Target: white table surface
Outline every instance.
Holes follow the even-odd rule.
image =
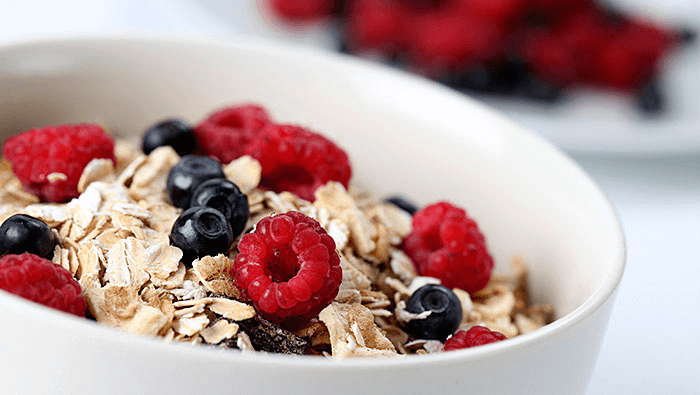
[[[648,394],[700,395],[700,152],[686,156],[651,157],[642,155],[621,157],[579,156],[574,157],[592,176],[606,192],[619,213],[625,231],[628,248],[627,266],[603,346],[588,391],[589,395]],[[239,34],[254,34],[275,39],[284,39],[332,48],[333,44],[321,35],[297,34],[290,38],[267,28],[259,18],[252,0],[199,0],[144,1],[126,0],[116,2],[105,0],[82,1],[76,0],[0,0],[0,43],[21,38],[67,33],[89,33],[133,31],[153,31],[162,33],[207,35],[234,39]],[[696,0],[674,0],[687,6]],[[623,0],[633,5],[634,0]]]

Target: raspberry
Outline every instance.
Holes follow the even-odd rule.
[[[403,249],[412,260],[419,274],[440,279],[443,285],[448,288],[460,288],[472,294],[486,286],[493,268],[493,260],[488,251],[484,237],[473,220],[469,218],[464,210],[447,202],[439,202],[428,206],[414,214],[412,221],[412,232],[404,238]]]
[[[362,0],[350,3],[350,12],[346,22],[347,26],[345,30],[349,44],[354,50],[358,50],[372,48],[386,50],[392,46],[400,33],[400,17],[391,1],[383,0]]]
[[[235,258],[233,272],[237,285],[251,300],[260,315],[272,322],[292,327],[304,324],[314,317],[336,297],[342,277],[339,256],[335,249],[335,243],[317,221],[299,212],[289,212],[265,218],[259,221],[254,232],[244,235],[238,245],[239,254]]]
[[[214,157],[222,163],[227,163],[241,156],[249,142],[254,138],[257,132],[271,121],[265,109],[255,104],[242,105],[223,108],[212,113],[195,127],[194,132],[199,150],[206,155]]]
[[[80,284],[72,277],[71,273],[62,267],[36,255],[28,253],[18,254],[9,254],[0,258],[0,288],[13,294],[56,309],[82,317],[85,316],[86,303],[82,294]]]
[[[499,332],[493,331],[486,327],[477,325],[472,327],[467,331],[461,330],[456,333],[445,341],[443,351],[449,351],[467,348],[496,342],[507,339],[506,336]]]
[[[291,20],[312,20],[330,16],[334,8],[334,0],[271,0],[271,5],[274,11],[284,18]]]
[[[65,202],[79,195],[77,188],[78,181],[84,168],[93,158],[109,158],[116,164],[114,153],[114,141],[100,126],[92,124],[78,124],[73,125],[49,126],[26,131],[8,139],[3,146],[3,156],[12,163],[12,168],[15,175],[29,192],[39,197],[43,202]]]
[[[327,138],[298,126],[269,124],[258,133],[245,152],[260,162],[262,169],[261,186],[276,192],[289,191],[304,199],[311,201],[315,200],[314,193],[316,189],[330,181],[337,181],[347,187],[352,173],[348,157],[344,151]]]

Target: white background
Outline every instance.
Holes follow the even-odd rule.
[[[589,395],[648,394],[700,395],[700,152],[687,152],[681,155],[661,152],[629,152],[623,154],[600,153],[592,146],[585,152],[573,156],[595,179],[611,199],[621,218],[628,246],[628,263],[606,337],[588,391]],[[266,26],[251,0],[186,0],[156,1],[0,0],[0,42],[58,34],[147,31],[183,35],[195,34],[235,40],[239,34],[251,34],[333,48],[333,40],[321,33],[294,33],[291,38]],[[626,0],[620,2],[631,7],[641,6],[666,19],[699,22],[698,0],[678,0],[661,2]]]

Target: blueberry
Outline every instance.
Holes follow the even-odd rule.
[[[189,155],[194,151],[196,143],[195,137],[192,128],[184,121],[177,119],[168,119],[151,126],[145,133],[142,140],[142,149],[145,154],[149,154],[158,147],[163,146],[171,146],[180,156]]]
[[[676,34],[677,39],[682,43],[680,44],[689,45],[690,45],[694,43],[697,38],[697,31],[687,27],[685,28],[681,28]]]
[[[170,238],[170,243],[183,251],[182,262],[189,267],[195,258],[227,252],[234,240],[230,224],[221,212],[213,208],[202,206],[197,206],[188,209],[181,214],[175,222],[171,231]]]
[[[53,233],[46,223],[36,218],[22,214],[17,214],[8,218],[0,227],[0,255],[9,254],[20,254],[26,252],[31,253],[50,260],[53,259],[54,249],[58,242],[57,236]]]
[[[414,319],[407,322],[406,327],[407,331],[417,338],[424,339],[430,339],[443,341],[457,330],[462,318],[462,309],[460,300],[454,292],[444,286],[435,284],[429,284],[421,287],[414,292],[409,299],[407,305],[406,310],[411,313],[418,314],[428,311],[432,312],[428,316],[422,319]]]
[[[400,196],[393,196],[385,199],[385,201],[394,205],[411,215],[413,215],[418,209],[416,205],[408,200]]]
[[[561,101],[564,96],[564,92],[562,88],[545,80],[540,79],[533,75],[526,79],[519,92],[524,98],[531,99],[539,102],[552,104]]]
[[[182,208],[188,208],[194,191],[202,182],[214,178],[225,178],[222,168],[218,162],[210,158],[200,156],[188,155],[181,158],[175,166],[170,170],[167,180],[167,191],[172,203],[177,207]]]
[[[665,110],[665,102],[663,93],[659,83],[655,81],[651,81],[642,88],[638,94],[638,105],[644,115],[651,116],[658,116]]]
[[[213,208],[221,212],[226,218],[230,224],[234,238],[242,233],[249,217],[249,207],[247,198],[234,183],[226,179],[220,178],[215,178],[206,181],[200,184],[193,193],[190,207],[201,206],[205,206]]]

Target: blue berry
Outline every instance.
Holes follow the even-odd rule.
[[[177,207],[185,209],[189,207],[193,192],[204,181],[214,178],[226,178],[219,163],[213,159],[201,156],[188,155],[183,157],[173,166],[168,175],[167,182],[167,191],[172,203]]]
[[[46,223],[36,218],[23,214],[17,214],[8,218],[0,227],[0,255],[9,254],[20,254],[26,252],[51,260],[54,254],[54,249],[58,242],[57,236],[51,230]]]
[[[213,208],[220,211],[226,218],[231,226],[234,238],[242,233],[249,218],[249,206],[247,197],[240,190],[236,184],[224,178],[214,178],[204,182],[197,187],[192,196],[190,207],[201,206],[205,206]]]
[[[178,119],[168,119],[151,126],[145,133],[142,140],[142,149],[145,154],[150,154],[156,148],[162,146],[170,146],[181,156],[189,155],[195,150],[196,142],[193,130],[186,122]]]
[[[408,200],[402,197],[398,196],[393,196],[385,199],[385,201],[394,205],[411,215],[413,215],[418,209],[416,205]]]
[[[193,259],[209,255],[215,255],[227,252],[234,241],[234,237],[229,223],[221,212],[213,208],[202,206],[197,206],[185,210],[174,223],[170,236],[170,243],[183,251],[182,262],[190,268]]]
[[[412,294],[408,301],[406,311],[416,314],[418,314],[428,311],[432,312],[425,318],[421,319],[414,319],[407,322],[406,327],[407,331],[415,337],[421,339],[430,339],[443,341],[457,330],[462,318],[462,309],[460,300],[454,292],[444,286],[435,284],[430,284],[421,287]]]

